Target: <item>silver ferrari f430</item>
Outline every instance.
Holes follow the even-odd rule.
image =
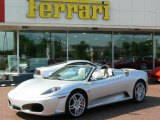
[[[64,113],[71,117],[78,117],[84,114],[86,111],[88,109],[99,106],[117,102],[132,99],[136,102],[142,102],[144,99],[147,91],[148,83],[148,77],[146,72],[140,70],[130,69],[116,69],[110,68],[106,65],[99,65],[95,66],[89,65],[68,65],[53,73],[50,77],[46,78],[37,78],[25,81],[12,90],[8,94],[8,99],[10,108],[19,111],[26,113],[38,115],[43,115],[45,116],[57,114]]]

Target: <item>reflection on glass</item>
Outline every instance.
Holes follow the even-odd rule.
[[[20,32],[20,65],[26,66],[19,72],[25,72],[23,73],[30,72],[34,72],[37,67],[48,66],[46,65],[52,64],[66,60],[66,35],[65,33],[39,32]]]
[[[66,61],[67,59],[67,53],[66,55],[67,50],[65,49],[67,49],[66,45],[67,47],[66,38],[66,34],[64,33],[51,33],[51,39],[49,47],[50,48],[49,52],[49,56],[48,56],[50,59],[49,64],[53,64],[59,62]]]
[[[133,68],[145,70],[150,69],[152,69],[153,65],[153,45],[152,34],[148,34],[144,35],[140,34],[115,34],[113,35],[114,43],[114,53],[115,57],[114,66],[116,68]]]
[[[155,51],[156,49],[155,54],[156,52],[155,56],[155,60],[154,64],[155,62],[155,67],[159,67],[160,65],[160,35],[156,35],[154,36],[154,40],[156,47]]]
[[[3,72],[7,73],[5,72],[10,73],[17,73],[17,59],[16,44],[17,46],[16,42],[16,38],[15,40],[16,37],[14,33],[15,32],[0,32],[0,73],[5,73]],[[2,77],[4,77],[0,75],[0,80],[1,78]]]
[[[69,59],[80,59],[89,60],[93,62],[105,64],[109,64],[111,65],[112,48],[111,35],[112,34],[98,33],[89,33],[83,32],[75,33],[71,32],[68,34],[69,50]]]

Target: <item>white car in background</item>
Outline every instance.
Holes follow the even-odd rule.
[[[35,78],[39,77],[37,78],[41,77],[46,78],[48,77],[59,69],[67,65],[88,65],[86,64],[90,65],[95,66],[94,63],[91,62],[86,60],[71,60],[67,61],[58,63],[48,66],[36,68],[34,76]]]

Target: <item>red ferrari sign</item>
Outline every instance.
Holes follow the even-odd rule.
[[[5,22],[5,5],[4,0],[0,0],[0,22]]]

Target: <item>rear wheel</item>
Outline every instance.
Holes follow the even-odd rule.
[[[72,117],[78,117],[84,114],[86,111],[87,104],[85,96],[84,97],[83,93],[79,92],[75,92],[73,93],[68,97],[66,105],[66,112],[67,116]]]
[[[133,93],[133,100],[136,102],[142,102],[144,99],[146,94],[146,90],[145,83],[142,81],[138,81],[135,85]]]

